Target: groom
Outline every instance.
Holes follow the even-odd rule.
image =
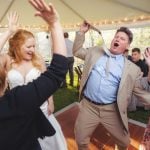
[[[80,85],[80,96],[81,100],[80,105],[80,110],[76,121],[75,128],[75,135],[77,144],[79,150],[88,150],[88,145],[93,132],[100,123],[103,125],[113,138],[117,148],[120,150],[126,150],[130,142],[129,130],[128,125],[127,111],[128,101],[133,93],[137,96],[141,97],[144,103],[150,105],[150,93],[144,91],[141,84],[142,74],[139,67],[134,64],[123,56],[125,49],[128,49],[133,39],[132,33],[127,27],[122,27],[116,31],[116,33],[111,43],[110,50],[110,55],[104,51],[104,49],[97,46],[86,49],[83,48],[83,44],[85,39],[85,34],[89,29],[89,25],[83,23],[81,26],[79,31],[77,32],[74,44],[73,49],[74,56],[78,57],[84,60],[85,64]],[[144,56],[150,69],[150,51],[147,51]],[[147,85],[150,80],[150,72],[147,80]]]

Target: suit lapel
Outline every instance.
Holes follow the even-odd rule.
[[[130,70],[130,64],[131,64],[125,57],[125,62],[123,71],[121,79],[119,88],[118,93],[119,93],[123,86],[127,77],[128,73]]]

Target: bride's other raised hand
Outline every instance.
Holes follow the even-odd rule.
[[[8,28],[5,32],[1,34],[0,39],[0,52],[1,52],[4,46],[10,37],[18,30],[19,26],[18,20],[19,18],[19,14],[18,16],[17,12],[12,12],[10,13],[9,13],[7,17],[8,21]]]

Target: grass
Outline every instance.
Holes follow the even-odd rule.
[[[68,105],[73,103],[74,102],[78,101],[78,92],[76,87],[72,87],[70,86],[66,88],[62,88],[57,91],[54,95],[54,102],[55,108],[55,112],[65,107],[65,106],[69,106]]]
[[[54,95],[55,112],[65,107],[74,102],[78,101],[78,97],[77,82],[77,76],[75,73],[74,87],[72,87],[68,85],[68,87],[66,88],[60,88]],[[147,123],[148,121],[149,116],[150,118],[150,109],[149,111],[139,107],[138,109],[137,107],[137,111],[132,112],[128,112],[128,116],[129,118],[143,123]],[[68,82],[68,74],[67,76],[67,84]]]
[[[146,123],[148,123],[148,119],[150,116],[150,110],[144,110],[144,108],[142,107],[137,107],[137,110],[133,112],[128,112],[128,117],[132,119],[140,122],[148,124]]]
[[[69,84],[69,78],[67,73],[67,88],[61,88],[54,94],[54,98],[55,112],[69,105],[69,104],[73,104],[71,103],[78,101],[78,97],[77,82],[77,75],[78,74],[74,73],[74,87],[70,86],[69,86],[68,82]]]

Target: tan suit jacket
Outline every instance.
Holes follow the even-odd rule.
[[[142,73],[139,67],[138,67],[130,61],[125,58],[125,63],[121,80],[119,87],[117,98],[117,104],[121,119],[126,131],[128,132],[128,124],[127,111],[128,101],[129,101],[132,94],[133,93],[137,96],[139,96],[145,105],[150,105],[150,93],[149,93],[144,90],[143,89],[141,82],[142,77]],[[79,89],[80,96],[80,100],[82,97],[84,88],[88,79],[88,78],[93,66],[101,56],[104,53],[102,48],[101,48],[97,46],[86,49],[83,48],[83,44],[85,40],[85,35],[80,33],[81,32],[77,32],[76,37],[74,42],[73,51],[74,56],[75,56],[84,60],[84,67],[82,76],[80,84],[80,91]]]

